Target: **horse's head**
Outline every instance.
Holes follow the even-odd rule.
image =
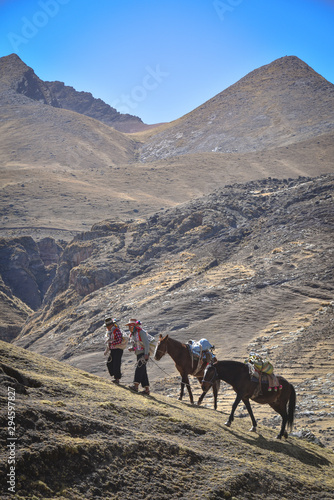
[[[156,346],[154,354],[154,359],[158,361],[159,360],[161,359],[163,355],[167,352],[167,344],[168,336],[167,334],[164,338],[160,333],[159,338],[159,340]]]
[[[206,366],[201,384],[202,386],[202,391],[207,392],[217,379],[218,375],[215,365],[211,363]]]

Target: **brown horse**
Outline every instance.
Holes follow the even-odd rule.
[[[258,387],[258,382],[252,381],[247,364],[235,361],[228,361],[224,360],[208,365],[205,370],[202,385],[203,392],[198,401],[199,405],[212,384],[215,384],[217,379],[225,381],[232,386],[237,395],[232,407],[231,413],[225,425],[230,426],[234,418],[234,413],[241,399],[245,405],[251,418],[253,426],[250,431],[256,431],[257,424],[251,408],[249,399],[261,404],[269,404],[282,418],[282,423],[280,432],[277,437],[279,439],[289,436],[285,430],[286,423],[291,430],[293,424],[296,401],[296,396],[294,386],[281,376],[277,377],[282,388],[277,391],[268,391],[268,385],[263,384],[259,395],[255,395],[255,392]]]
[[[181,401],[184,393],[184,387],[186,386],[188,391],[191,403],[194,404],[193,396],[190,385],[188,375],[192,375],[196,377],[201,384],[206,364],[204,363],[199,367],[197,366],[200,361],[194,361],[194,367],[193,364],[192,357],[186,344],[184,344],[176,340],[171,338],[167,335],[164,337],[160,334],[158,343],[157,344],[154,355],[154,359],[159,361],[164,354],[168,353],[173,360],[177,369],[182,377],[181,382],[181,391],[178,399]],[[214,408],[217,409],[217,397],[220,381],[217,379],[212,385],[214,396]]]

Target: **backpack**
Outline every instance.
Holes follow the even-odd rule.
[[[129,339],[128,335],[121,330],[120,329],[118,326],[118,325],[115,324],[116,328],[118,328],[121,333],[122,337],[122,340],[120,344],[116,344],[115,347],[116,348],[124,350],[127,347]],[[108,336],[106,333],[106,343],[108,340]]]
[[[149,342],[150,347],[149,348],[149,354],[152,356],[154,354],[156,347],[156,342],[155,338],[151,335],[147,333],[147,335]]]
[[[122,336],[122,340],[121,343],[117,345],[117,348],[124,350],[127,347],[129,339],[128,335],[122,331],[121,332]]]
[[[146,332],[147,337],[149,342],[149,355],[151,355],[152,356],[154,354],[156,346],[156,340],[153,336]],[[143,346],[143,343],[140,336],[140,332],[139,335],[139,340],[141,345]]]

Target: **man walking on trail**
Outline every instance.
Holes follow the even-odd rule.
[[[149,382],[147,372],[147,362],[149,358],[149,353],[150,345],[147,333],[141,326],[141,321],[134,319],[130,319],[126,326],[128,326],[130,333],[129,342],[130,346],[129,350],[134,352],[137,356],[137,360],[133,383],[130,387],[130,389],[137,393],[140,383],[144,389],[141,393],[148,395],[150,394]]]
[[[121,377],[121,365],[123,350],[119,347],[122,342],[122,335],[121,331],[118,326],[116,319],[112,319],[110,314],[105,316],[106,336],[106,341],[107,346],[104,354],[107,355],[109,354],[107,362],[107,368],[111,377],[114,377],[113,383],[119,384]]]

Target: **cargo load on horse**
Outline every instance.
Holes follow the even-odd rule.
[[[223,360],[206,366],[202,382],[202,388],[203,392],[198,401],[200,405],[208,390],[215,385],[217,381],[222,380],[231,385],[236,393],[236,397],[234,402],[228,419],[225,425],[230,427],[234,419],[234,413],[241,400],[245,405],[252,421],[252,426],[251,431],[256,431],[257,425],[250,403],[250,399],[260,404],[267,404],[282,417],[282,422],[280,431],[277,438],[288,437],[286,426],[291,430],[294,420],[294,415],[296,404],[296,395],[294,386],[281,376],[277,376],[280,390],[276,391],[269,391],[266,385],[263,389],[263,394],[255,396],[255,391],[259,383],[252,380],[247,364],[236,361],[228,360]]]
[[[245,362],[247,364],[252,381],[258,382],[258,387],[254,396],[255,397],[262,393],[262,384],[268,385],[268,391],[277,391],[282,389],[282,387],[277,376],[274,373],[273,366],[270,361],[264,358],[255,352],[251,352]]]
[[[190,340],[186,343],[190,353],[192,361],[192,365],[194,369],[192,375],[196,375],[196,374],[203,366],[212,362],[216,361],[216,357],[213,353],[214,346],[210,344],[209,340],[203,338],[198,341]]]
[[[192,375],[201,383],[207,362],[203,362],[197,354],[193,355],[189,343],[182,343],[175,339],[171,338],[168,334],[164,337],[160,334],[153,358],[158,361],[167,353],[173,360],[177,369],[181,376],[181,387],[179,400],[182,400],[185,388],[187,388],[191,403],[194,402],[189,380],[189,375]],[[217,410],[217,395],[220,383],[218,379],[212,386],[214,397],[214,406]],[[210,344],[210,349],[204,351],[207,353],[214,347]],[[195,341],[189,341],[192,343]]]

